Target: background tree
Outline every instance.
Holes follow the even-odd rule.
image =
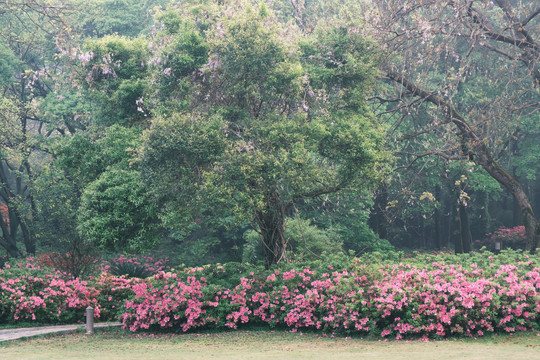
[[[60,63],[55,39],[69,37],[69,29],[66,20],[71,10],[65,3],[59,2],[53,4],[38,0],[0,2],[0,52],[2,56],[0,63],[0,102],[2,109],[0,117],[0,125],[2,129],[0,144],[0,201],[8,208],[9,228],[5,222],[0,223],[2,230],[2,239],[0,243],[12,257],[21,254],[20,242],[24,243],[24,249],[29,253],[36,253],[36,237],[33,220],[37,217],[37,209],[32,188],[32,183],[36,172],[47,159],[39,145],[40,136],[46,135],[47,119],[42,118],[38,108],[42,100],[52,92],[55,74]]]
[[[118,228],[111,229],[101,237],[91,236],[105,219],[92,211],[108,202],[108,210],[113,211],[111,199],[96,198],[99,194],[90,190],[98,187],[106,194],[116,193],[127,197],[117,199],[115,215],[119,216],[118,207],[126,206],[122,226],[126,226],[130,214],[141,218],[130,220],[132,227],[140,226],[129,234],[141,241],[157,237],[150,229],[153,225],[142,214],[126,211],[130,204],[147,205],[143,198],[137,170],[129,165],[130,154],[127,150],[136,148],[145,116],[138,103],[143,94],[147,66],[145,57],[148,53],[147,44],[144,38],[129,38],[124,35],[137,35],[146,28],[143,20],[150,15],[146,13],[149,4],[138,1],[130,1],[134,7],[125,15],[119,11],[127,6],[128,2],[97,1],[88,3],[73,3],[77,11],[71,14],[76,23],[73,27],[79,32],[81,45],[72,44],[64,49],[63,72],[57,77],[54,90],[44,100],[39,108],[41,116],[57,126],[54,130],[61,135],[42,143],[50,154],[51,164],[38,174],[35,181],[34,192],[38,195],[39,219],[38,225],[43,246],[54,251],[89,252],[85,250],[101,248],[132,252],[139,250],[134,241]],[[129,183],[129,188],[124,190],[133,192],[134,196],[128,197],[126,192],[118,191],[120,173]],[[141,227],[149,225],[147,236],[140,235]],[[106,12],[103,17],[96,19],[96,12]],[[97,35],[104,37],[94,39],[86,38]],[[123,234],[121,239],[110,234]],[[87,214],[92,214],[96,217],[90,220]],[[119,225],[118,221],[108,225]],[[81,221],[85,223],[85,227],[80,226]],[[134,24],[128,24],[135,18]]]
[[[120,251],[130,253],[139,253],[155,246],[160,238],[160,234],[157,230],[156,207],[152,202],[149,195],[141,185],[139,172],[113,168],[105,172],[96,180],[86,187],[82,197],[78,225],[79,232],[83,238],[106,250]]]
[[[403,110],[404,117],[396,117],[396,127],[411,115],[424,120],[426,126],[408,135],[439,134],[436,138],[445,140],[437,146],[428,146],[416,155],[443,154],[452,159],[473,160],[512,194],[520,210],[523,223],[527,230],[527,249],[536,249],[540,235],[540,230],[530,201],[526,192],[509,170],[505,170],[499,165],[513,137],[519,136],[524,123],[538,111],[539,96],[537,91],[538,37],[538,9],[534,7],[534,2],[522,3],[502,0],[493,2],[465,0],[452,2],[432,1],[419,3],[411,1],[376,1],[376,12],[370,22],[375,25],[374,35],[383,42],[390,55],[385,67],[387,79],[394,82],[393,94],[385,97],[385,101],[396,99],[395,110]],[[422,112],[428,116],[419,117]]]
[[[72,6],[77,10],[74,16],[74,24],[84,37],[98,38],[102,38],[108,35],[116,35],[129,37],[133,38],[145,33],[149,33],[153,23],[153,15],[154,8],[158,8],[166,5],[170,2],[166,0],[86,0],[72,0]]]
[[[59,248],[80,247],[86,242],[106,248],[121,251],[130,251],[129,243],[132,239],[126,236],[114,239],[104,233],[100,236],[88,236],[96,233],[98,224],[107,221],[104,216],[110,217],[110,221],[114,221],[113,215],[124,217],[125,222],[120,226],[127,227],[130,222],[132,227],[150,225],[143,213],[135,214],[129,211],[129,204],[146,205],[137,170],[130,167],[130,150],[138,147],[141,130],[136,128],[126,128],[115,125],[104,129],[91,128],[68,137],[58,137],[50,147],[54,158],[47,171],[40,172],[33,185],[37,196],[40,217],[39,220],[42,242],[55,250]],[[117,196],[116,202],[106,197],[115,191]],[[119,233],[120,229],[109,229],[109,233]],[[119,189],[122,178],[125,183],[123,189]],[[95,219],[90,220],[87,215],[92,213]],[[128,221],[130,215],[137,217]],[[133,230],[131,234],[135,236],[137,231]],[[100,209],[100,214],[95,213],[96,209]],[[95,193],[98,188],[102,193]]]

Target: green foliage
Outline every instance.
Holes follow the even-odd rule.
[[[154,247],[159,239],[158,226],[156,219],[157,209],[142,185],[140,175],[137,171],[111,168],[86,187],[82,195],[79,219],[78,230],[82,237],[104,249],[125,251],[136,253]]]
[[[310,80],[314,91],[320,92],[317,96],[327,96],[325,106],[338,113],[346,112],[348,110],[356,111],[365,110],[365,95],[374,89],[376,83],[380,56],[379,51],[374,43],[362,35],[359,31],[355,32],[347,26],[333,26],[328,28],[324,27],[318,29],[315,36],[307,38],[301,43],[302,59],[311,75]]]
[[[223,127],[222,120],[218,117],[194,120],[186,116],[174,115],[166,120],[155,120],[150,130],[145,133],[145,146],[151,145],[151,151],[146,151],[141,167],[147,178],[152,184],[154,194],[162,201],[172,207],[171,212],[167,211],[163,218],[165,225],[170,226],[189,223],[193,219],[198,216],[197,208],[189,206],[178,207],[169,203],[173,200],[188,203],[193,203],[197,201],[197,196],[203,196],[197,192],[203,167],[207,166],[217,159],[222,152],[225,145],[223,133],[219,130]],[[194,179],[194,181],[178,182],[178,179]]]
[[[333,254],[342,252],[342,241],[338,231],[332,228],[326,229],[322,229],[312,224],[310,220],[298,218],[287,218],[285,224],[285,236],[292,259],[303,261],[319,259],[324,252]],[[246,241],[243,250],[242,261],[252,263],[259,262],[264,259],[264,253],[260,235],[255,230],[250,230],[244,233],[244,237]]]
[[[274,216],[302,199],[347,189],[367,188],[378,180],[385,157],[380,130],[369,112],[362,110],[363,97],[374,78],[372,62],[363,63],[369,56],[367,43],[353,35],[343,48],[332,42],[342,42],[347,35],[341,29],[331,30],[329,37],[313,38],[312,43],[322,42],[321,48],[313,47],[303,59],[297,58],[298,46],[279,36],[282,30],[271,15],[262,16],[249,9],[219,16],[214,21],[216,27],[206,33],[208,46],[191,46],[181,50],[190,54],[207,49],[210,65],[202,69],[202,75],[186,77],[192,69],[175,73],[183,81],[188,81],[198,89],[189,112],[155,119],[150,130],[146,133],[141,153],[143,171],[154,192],[169,203],[168,207],[179,213],[187,224],[194,218],[193,209],[224,209],[262,229],[280,225],[282,215]],[[202,44],[200,36],[185,29],[177,18],[168,14],[166,32],[188,32],[182,37],[175,33],[174,39],[182,39],[181,44]],[[350,61],[358,52],[366,56],[350,66],[338,67],[328,61],[320,61],[331,48]],[[267,236],[263,234],[264,241],[276,241]],[[325,93],[314,97],[314,91]],[[191,42],[184,39],[198,39]]]
[[[36,217],[36,234],[45,247],[78,253],[88,248],[89,243],[103,247],[124,250],[123,246],[128,246],[126,250],[135,251],[141,246],[153,246],[157,240],[154,223],[150,218],[156,210],[141,186],[139,174],[135,170],[130,168],[130,156],[129,151],[138,145],[141,131],[136,128],[124,128],[116,124],[104,130],[95,129],[77,133],[70,137],[60,138],[52,145],[56,159],[52,165],[43,169],[36,177],[33,185],[38,213]],[[129,247],[127,239],[119,240],[118,236],[133,236],[139,238],[129,239]],[[106,238],[102,238],[98,232],[102,230]],[[81,204],[81,193],[83,199],[91,199]],[[141,235],[147,230],[151,235]],[[102,214],[102,206],[107,208]],[[120,196],[115,202],[114,196]],[[118,226],[111,230],[110,226]],[[104,216],[114,216],[109,219]],[[95,219],[88,218],[95,215]],[[148,230],[143,228],[148,225]],[[83,232],[81,226],[85,227]]]
[[[103,130],[98,128],[84,132],[80,132],[70,137],[60,138],[53,146],[57,166],[61,168],[66,174],[81,190],[91,182],[97,179],[108,167],[114,166],[128,170],[131,157],[129,151],[136,148],[140,142],[139,137],[142,131],[137,128],[126,128],[118,125],[114,125]]]
[[[250,273],[264,274],[266,273],[263,267],[247,263],[233,262],[228,262],[221,264],[220,263],[195,267],[190,267],[181,269],[177,272],[179,279],[187,280],[187,278],[196,274],[204,277],[211,288],[224,289],[230,289],[240,284],[242,278],[248,277]]]
[[[62,134],[72,134],[79,130],[85,129],[88,125],[89,116],[92,106],[80,91],[75,91],[71,88],[59,87],[57,91],[48,93],[40,104],[39,109],[42,120],[46,123],[45,128],[52,133],[56,130]]]
[[[300,259],[311,260],[319,258],[323,252],[334,253],[339,253],[342,249],[342,241],[337,230],[332,228],[325,229],[321,229],[312,224],[310,220],[305,220],[298,217],[287,219],[285,227],[285,234],[288,244],[292,250],[293,257]]]
[[[110,274],[117,276],[124,276],[127,278],[137,278],[144,279],[154,275],[154,273],[148,269],[142,264],[135,263],[131,262],[121,262],[119,263],[114,263],[109,269]]]
[[[364,216],[348,218],[336,226],[344,243],[344,249],[352,251],[356,254],[361,254],[367,252],[377,251],[384,252],[394,250],[394,247],[388,240],[379,238],[367,224],[367,213]]]
[[[61,169],[53,164],[45,167],[39,172],[36,175],[32,185],[37,212],[37,216],[34,220],[35,234],[41,245],[47,248],[61,248],[68,251],[68,244],[81,240],[76,231],[76,216],[79,204],[77,189],[72,182],[65,177]]]
[[[301,31],[307,33],[312,32],[318,28],[326,26],[329,24],[341,24],[345,22],[357,21],[364,10],[363,5],[364,1],[348,0],[309,1],[303,0],[299,1],[279,0],[266,3],[261,3],[261,7],[269,6],[275,12],[277,17],[284,23],[291,23],[295,24],[294,31]]]
[[[151,27],[152,23],[152,18],[149,13],[152,7],[156,7],[166,5],[167,0],[153,0],[151,1],[143,0],[72,0],[79,11],[75,15],[75,25],[80,28],[84,35],[88,37],[102,37],[109,35],[117,34],[123,36],[135,37]]]
[[[497,198],[502,190],[500,184],[493,178],[482,168],[474,163],[469,161],[453,161],[448,164],[448,175],[455,185],[464,189],[470,188],[469,189],[477,191],[484,191],[494,198]]]
[[[16,67],[18,63],[16,56],[10,48],[6,46],[2,43],[0,43],[0,86],[6,85],[11,83]]]
[[[540,168],[537,166],[540,162],[540,125],[536,117],[537,116],[528,116],[521,119],[518,135],[520,135],[518,139],[515,139],[517,144],[518,152],[512,159],[517,168],[516,169],[517,174],[524,177],[530,182],[539,179],[540,173]]]
[[[158,15],[156,20],[164,25],[164,30],[156,41],[167,41],[165,46],[158,49],[150,62],[153,64],[155,82],[158,92],[159,101],[156,110],[169,115],[174,109],[185,110],[189,105],[189,100],[193,97],[193,85],[185,78],[194,74],[208,62],[208,45],[201,24],[185,18],[175,11],[171,10]]]
[[[299,212],[304,216],[311,220],[311,223],[322,229],[331,229],[332,232],[337,234],[343,243],[343,249],[346,253],[352,250],[355,254],[372,251],[381,251],[392,250],[393,247],[387,240],[379,238],[368,225],[369,215],[369,210],[372,206],[371,193],[366,191],[365,193],[353,192],[345,192],[328,195],[321,199],[315,199],[307,200],[297,207]]]
[[[81,57],[81,64],[84,78],[81,80],[90,97],[89,100],[95,104],[93,116],[96,123],[108,126],[115,124],[130,126],[143,122],[147,115],[139,102],[144,98],[144,92],[146,88],[146,81],[148,46],[146,39],[142,38],[131,39],[124,37],[111,35],[98,39],[87,41],[84,48],[85,53]]]
[[[22,128],[20,123],[20,119],[18,115],[19,109],[18,105],[20,105],[17,101],[6,97],[0,97],[0,124],[2,127],[2,131],[0,134],[0,152],[0,159],[6,158],[10,155],[16,157],[16,155],[24,144],[24,138],[22,132]]]

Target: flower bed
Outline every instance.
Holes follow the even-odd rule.
[[[277,270],[265,277],[253,275],[241,278],[240,284],[233,288],[216,288],[195,272],[184,281],[174,274],[162,273],[151,282],[136,288],[136,296],[127,302],[123,318],[126,327],[133,331],[152,328],[173,328],[185,331],[211,326],[235,328],[242,325],[266,323],[270,326],[281,326],[293,329],[321,329],[327,331],[396,338],[439,338],[458,335],[474,337],[496,332],[508,333],[538,329],[540,318],[540,269],[529,262],[522,262],[517,265],[500,265],[481,269],[475,263],[468,266],[433,263],[424,269],[406,264],[380,266],[377,276],[373,276],[366,265],[356,264],[358,274],[349,270],[318,272],[308,269],[283,271]]]
[[[61,272],[47,273],[36,267],[30,267],[24,270],[10,271],[10,266],[6,265],[7,269],[0,271],[0,321],[4,323],[16,323],[20,321],[38,321],[42,323],[72,323],[82,320],[86,307],[90,306],[94,307],[96,316],[100,317],[100,307],[96,299],[98,291],[86,282],[78,279],[70,280],[63,279]]]
[[[441,338],[453,336],[479,337],[486,334],[538,330],[540,326],[540,268],[538,255],[530,259],[523,253],[509,251],[497,256],[486,254],[455,256],[446,253],[405,258],[401,255],[389,254],[391,259],[398,257],[405,261],[398,264],[382,259],[375,261],[378,255],[371,254],[362,260],[338,258],[303,265],[286,263],[271,271],[245,264],[212,265],[175,272],[160,272],[149,279],[127,278],[104,273],[87,281],[63,279],[60,273],[30,265],[18,268],[8,266],[0,272],[0,322],[13,323],[24,320],[45,323],[66,323],[82,320],[86,306],[93,306],[100,320],[121,319],[130,331],[167,329],[181,331],[261,325],[297,330],[307,329],[336,333],[384,338]]]
[[[95,317],[101,320],[115,320],[119,318],[121,310],[126,300],[133,295],[132,286],[144,280],[138,279],[128,279],[103,273],[98,277],[85,281],[78,279],[69,279],[65,273],[33,264],[33,257],[25,265],[20,263],[15,266],[6,265],[4,269],[0,270],[0,324],[5,323],[13,324],[23,321],[36,322],[42,324],[69,324],[83,321],[86,307],[93,306]]]

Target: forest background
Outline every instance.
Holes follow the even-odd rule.
[[[159,251],[187,266],[230,261],[261,262],[268,266],[287,259],[317,259],[323,253],[429,249],[465,252],[480,248],[513,247],[535,251],[540,237],[540,226],[534,214],[540,212],[540,92],[540,6],[534,1],[509,0],[405,1],[171,1],[118,0],[68,1],[25,0],[0,2],[0,244],[9,258],[38,253],[77,263],[80,271],[99,254]]]

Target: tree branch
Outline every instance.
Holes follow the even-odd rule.
[[[531,13],[528,17],[521,21],[520,20],[520,24],[523,28],[525,26],[538,15],[540,14],[540,8],[539,6],[536,10]]]

